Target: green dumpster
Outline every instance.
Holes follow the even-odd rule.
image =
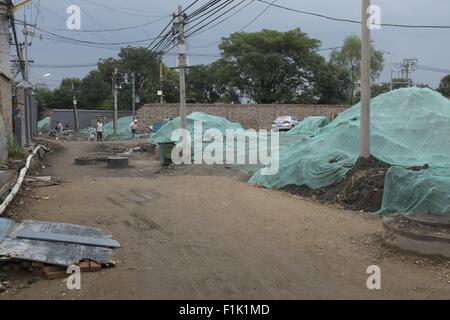
[[[172,162],[171,155],[172,151],[175,146],[175,142],[160,142],[159,144],[158,142],[159,155],[161,166],[168,166],[173,163]]]

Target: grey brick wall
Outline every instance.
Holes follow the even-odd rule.
[[[339,105],[295,105],[273,104],[249,104],[245,105],[229,104],[187,104],[187,113],[197,112],[201,112],[224,117],[231,121],[241,123],[245,128],[264,129],[270,128],[272,122],[277,116],[288,115],[295,116],[301,120],[308,116],[324,116],[331,117],[345,110],[349,106]],[[179,104],[167,104],[163,105],[157,104],[150,104],[142,106],[137,113],[141,124],[141,128],[146,128],[153,123],[168,117],[174,118],[178,116]]]

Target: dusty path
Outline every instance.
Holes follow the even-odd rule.
[[[17,217],[91,225],[110,231],[123,246],[115,252],[117,266],[98,273],[82,274],[82,290],[69,292],[61,280],[41,280],[23,289],[0,296],[1,298],[78,299],[82,298],[105,299],[225,299],[382,298],[450,298],[450,271],[448,262],[403,255],[384,247],[381,240],[382,229],[380,219],[363,214],[325,206],[247,184],[241,174],[225,169],[217,170],[187,167],[160,171],[158,161],[146,156],[132,159],[133,168],[120,171],[111,171],[100,166],[86,167],[73,166],[73,158],[87,153],[90,144],[77,142],[66,143],[66,150],[49,155],[51,166],[44,172],[71,181],[61,186],[33,189],[34,194],[51,197],[48,201],[28,202]],[[366,288],[367,267],[374,264],[379,265],[382,271],[382,290],[371,291]]]

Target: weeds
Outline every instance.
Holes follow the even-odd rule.
[[[9,158],[16,159],[24,159],[26,158],[26,154],[19,144],[18,145],[15,139],[13,139],[9,142],[8,147],[8,152]]]

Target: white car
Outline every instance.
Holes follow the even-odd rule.
[[[295,127],[298,123],[299,122],[296,117],[290,116],[281,116],[276,118],[272,125],[272,130],[277,131],[285,131],[290,130]]]

